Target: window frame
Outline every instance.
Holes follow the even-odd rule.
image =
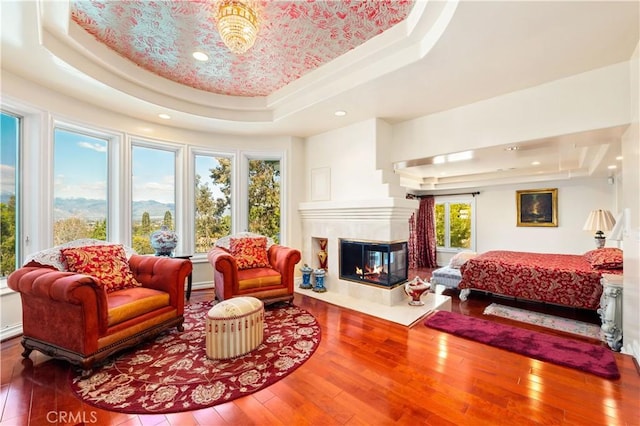
[[[285,224],[287,221],[286,197],[284,195],[287,189],[286,172],[286,152],[280,151],[272,151],[268,152],[260,151],[243,151],[241,154],[242,161],[241,162],[239,181],[240,186],[239,193],[244,195],[241,200],[238,200],[240,213],[239,222],[245,232],[249,227],[249,202],[248,198],[249,174],[249,160],[260,160],[273,161],[278,160],[280,163],[280,244],[284,244],[287,240],[287,232]]]
[[[437,246],[436,248],[438,252],[445,253],[455,253],[463,251],[476,251],[476,232],[477,210],[476,198],[472,194],[467,195],[461,194],[462,195],[448,196],[436,196],[434,200],[435,205],[441,204],[445,204],[445,246]],[[470,248],[456,248],[450,246],[450,204],[456,204],[458,203],[471,204],[471,213]]]
[[[50,193],[51,182],[50,173],[52,169],[51,158],[51,135],[48,131],[50,120],[50,114],[16,100],[8,96],[4,96],[2,102],[2,111],[21,117],[21,138],[20,142],[16,191],[16,221],[18,225],[16,240],[16,265],[21,265],[28,253],[40,250],[50,243],[47,231],[50,227],[51,210],[46,202],[43,204],[44,197]],[[1,278],[0,283],[0,295],[15,292],[7,286],[6,278]]]
[[[54,214],[55,192],[55,134],[56,130],[60,130],[74,133],[98,139],[106,140],[107,144],[106,161],[106,180],[107,184],[106,193],[106,241],[110,241],[114,239],[114,234],[119,228],[118,212],[120,211],[116,206],[112,206],[112,202],[120,203],[120,201],[114,188],[119,183],[120,177],[113,169],[118,168],[119,162],[114,160],[122,137],[116,133],[105,131],[92,127],[84,126],[61,120],[54,119],[50,128],[51,150],[50,158],[51,168],[50,174],[51,178],[51,187],[49,193],[49,204],[51,211],[50,216],[51,238],[49,246],[53,245],[55,240],[53,231],[55,220]]]
[[[220,141],[220,147],[209,148],[191,137],[187,142],[177,139],[171,141],[149,138],[136,133],[130,133],[124,128],[112,128],[54,113],[46,109],[34,107],[8,96],[3,99],[2,111],[21,117],[22,137],[16,199],[16,220],[19,224],[16,246],[17,265],[21,265],[27,255],[53,246],[53,212],[54,134],[56,128],[79,133],[108,140],[107,159],[107,213],[107,241],[115,241],[130,245],[132,237],[131,195],[132,144],[176,152],[176,204],[175,224],[180,238],[178,251],[194,250],[194,216],[190,214],[194,205],[194,154],[230,157],[232,166],[231,207],[232,233],[239,232],[248,226],[248,201],[242,192],[248,189],[248,159],[276,160],[280,162],[281,187],[280,200],[280,236],[283,243],[288,239],[288,210],[287,149],[261,150],[224,149],[224,141]],[[0,287],[0,294],[13,293],[10,289]]]
[[[15,263],[15,270],[22,264],[23,254],[22,236],[23,232],[22,225],[22,207],[21,209],[23,195],[22,186],[22,167],[24,139],[24,124],[25,118],[23,114],[15,111],[11,108],[6,108],[3,106],[0,111],[5,115],[10,116],[17,120],[17,134],[15,159],[14,181],[15,201],[14,221],[15,219],[15,245],[14,249]],[[7,280],[7,276],[0,276],[0,291],[8,290]]]
[[[178,244],[176,248],[176,253],[186,253],[189,249],[189,240],[185,231],[188,227],[180,220],[183,214],[185,194],[179,194],[185,186],[187,180],[184,176],[185,167],[183,166],[184,162],[185,152],[184,145],[163,141],[161,141],[130,135],[127,138],[126,148],[128,163],[126,177],[127,185],[126,194],[128,194],[127,201],[127,205],[128,215],[126,219],[126,236],[124,241],[128,241],[132,247],[133,241],[133,220],[132,216],[133,212],[133,151],[134,147],[138,147],[170,152],[174,153],[174,211],[173,220],[175,225],[174,230],[178,236]]]
[[[188,246],[195,259],[200,258],[206,258],[207,253],[196,253],[195,240],[195,192],[196,156],[219,157],[230,158],[231,176],[230,198],[231,200],[230,212],[231,218],[231,234],[236,233],[238,224],[237,211],[238,213],[237,186],[238,179],[237,172],[237,152],[233,151],[216,150],[212,150],[194,146],[189,146],[188,176],[189,184],[187,187],[187,201],[192,208],[188,224],[187,234],[190,242]]]

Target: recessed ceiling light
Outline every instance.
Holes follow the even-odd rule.
[[[165,113],[162,113],[158,114],[158,117],[162,119],[168,120],[171,119],[171,116]]]
[[[610,165],[609,164],[608,169],[612,170],[617,168],[617,166],[615,165]]]
[[[617,156],[616,159],[616,160],[620,161],[623,160],[623,156],[619,155],[621,156]]]
[[[338,110],[334,112],[334,115],[338,117],[342,117],[347,115],[347,112],[343,110]]]
[[[534,161],[530,164],[534,166],[540,165],[540,162],[538,161]]]
[[[519,149],[519,146],[509,146],[504,149],[507,151],[515,151]]]
[[[208,55],[202,52],[196,51],[195,53],[194,51],[192,55],[196,60],[201,61],[208,61],[209,58]]]

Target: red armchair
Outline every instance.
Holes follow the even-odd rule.
[[[182,331],[184,304],[184,282],[192,267],[190,260],[132,254],[128,260],[128,267],[140,286],[108,292],[95,276],[55,269],[59,265],[43,264],[41,259],[32,260],[8,276],[8,287],[20,293],[22,302],[23,330],[23,357],[27,358],[34,348],[52,357],[63,359],[80,366],[85,377],[90,374],[94,365],[123,349],[133,346],[174,326]]]
[[[270,239],[251,233],[242,233],[237,235],[221,238],[216,242],[216,246],[209,251],[208,259],[214,270],[214,280],[216,299],[220,301],[239,296],[251,296],[262,300],[265,304],[269,304],[282,301],[292,302],[294,294],[294,281],[295,265],[301,260],[301,254],[299,250],[275,244]],[[233,240],[252,239],[266,239],[266,245],[263,249],[265,253],[265,259],[256,261],[253,257],[248,263],[239,258],[237,252],[234,253]],[[252,267],[251,262],[259,264]]]

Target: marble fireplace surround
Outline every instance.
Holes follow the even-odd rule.
[[[341,306],[376,316],[408,326],[433,309],[443,309],[450,310],[450,298],[432,293],[423,295],[424,307],[408,306],[409,297],[405,294],[403,285],[390,289],[339,279],[339,249],[340,239],[366,240],[387,242],[396,241],[407,241],[409,236],[409,219],[418,207],[418,201],[398,198],[385,198],[376,200],[332,201],[301,203],[299,209],[302,225],[303,242],[302,247],[302,260],[299,266],[306,264],[315,269],[320,265],[317,254],[320,249],[319,239],[327,239],[327,271],[323,282],[327,290],[324,294],[300,289],[296,282],[296,292]]]

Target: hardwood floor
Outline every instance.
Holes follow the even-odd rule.
[[[1,425],[97,424],[105,425],[397,425],[640,425],[640,377],[630,356],[615,354],[622,376],[620,380],[610,381],[574,370],[541,362],[460,338],[425,327],[421,321],[409,328],[356,312],[340,308],[306,296],[296,295],[295,304],[311,312],[322,327],[322,342],[312,358],[290,375],[271,386],[252,395],[210,408],[191,412],[163,415],[130,415],[104,411],[83,403],[72,395],[66,381],[71,369],[65,362],[53,360],[35,351],[31,355],[31,360],[23,360],[19,337],[1,343]],[[474,293],[467,302],[460,304],[455,292],[451,292],[454,311],[478,317],[493,299]],[[539,310],[598,323],[597,314],[535,306]],[[212,291],[193,291],[190,304],[212,298]],[[485,316],[504,323],[510,321]]]

